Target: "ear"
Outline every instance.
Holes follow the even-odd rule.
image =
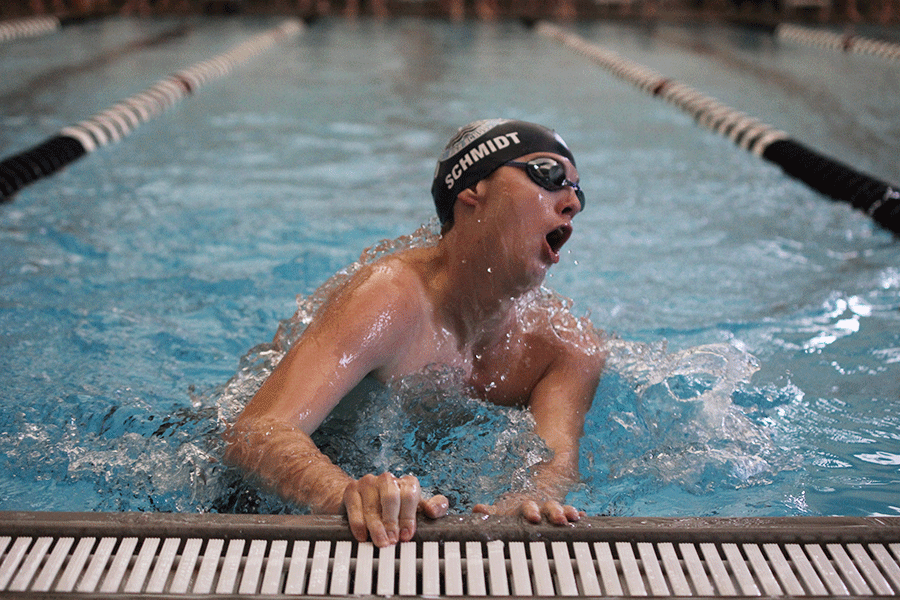
[[[481,200],[481,196],[478,192],[477,187],[479,182],[474,185],[461,191],[457,197],[457,201],[469,206],[476,206]]]

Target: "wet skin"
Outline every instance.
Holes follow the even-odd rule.
[[[346,394],[367,375],[388,383],[439,363],[460,370],[475,393],[487,401],[531,410],[535,420],[535,430],[553,452],[553,457],[535,469],[533,492],[506,496],[472,510],[486,514],[520,515],[530,521],[563,524],[578,520],[583,513],[561,502],[577,476],[579,438],[606,358],[598,336],[593,330],[574,335],[555,326],[552,319],[521,299],[540,286],[550,266],[558,262],[560,250],[573,231],[572,220],[581,207],[571,187],[551,192],[538,186],[520,168],[502,167],[458,196],[454,209],[455,224],[434,247],[403,250],[364,267],[331,296],[245,409],[229,433],[228,459],[254,473],[284,497],[324,513],[346,513],[354,538],[384,546],[414,537],[417,513],[435,519],[448,514],[448,500],[441,494],[425,498],[415,475],[370,474],[354,480],[320,453],[309,437]],[[569,180],[578,181],[576,170],[564,157],[549,153],[534,153],[518,160],[547,155],[565,164]]]

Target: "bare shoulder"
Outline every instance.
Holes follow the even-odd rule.
[[[364,266],[333,293],[325,305],[326,312],[337,311],[365,315],[374,311],[378,312],[387,311],[404,313],[415,312],[422,300],[422,281],[421,274],[407,258],[400,253],[384,257]]]
[[[552,354],[555,363],[565,363],[585,373],[599,374],[605,364],[608,353],[604,333],[595,327],[587,316],[577,316],[571,311],[572,303],[567,299],[548,292],[541,292],[520,308],[520,313],[523,329],[532,344],[539,345]]]

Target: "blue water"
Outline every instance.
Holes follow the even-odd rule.
[[[0,207],[0,510],[290,510],[222,467],[218,431],[268,369],[258,352],[307,295],[374,243],[408,234],[431,218],[430,181],[435,158],[457,125],[497,114],[552,124],[575,151],[589,204],[548,284],[611,336],[612,357],[588,418],[581,459],[583,482],[568,499],[594,515],[863,515],[900,513],[900,245],[864,215],[822,197],[660,101],[644,95],[555,43],[513,23],[485,24],[408,20],[385,22],[325,20],[248,62],[133,133],[21,192],[14,203]],[[900,72],[894,64],[777,41],[761,33],[716,26],[586,24],[573,28],[592,41],[693,87],[786,132],[816,149],[887,181],[900,182]],[[183,68],[219,53],[279,23],[278,19],[110,20],[0,46],[0,148],[4,156],[20,151]],[[423,475],[427,487],[451,492],[458,511],[492,492],[521,485],[526,464],[543,452],[524,414],[483,406],[448,386],[434,388],[435,377],[375,394],[354,426],[377,432],[354,449],[334,442],[329,450],[346,455],[346,467],[407,470],[424,457],[435,466]],[[441,420],[469,451],[461,462],[447,461],[428,421]]]

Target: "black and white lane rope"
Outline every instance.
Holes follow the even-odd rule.
[[[657,72],[597,46],[578,36],[549,23],[541,22],[536,27],[540,34],[559,42],[651,95],[662,98],[692,115],[699,124],[727,137],[740,146],[763,158],[780,166],[785,172],[833,199],[846,202],[870,215],[877,223],[896,234],[900,234],[900,186],[888,184],[823,155],[790,138],[788,134],[741,112],[722,104],[717,100]]]
[[[179,71],[157,82],[146,90],[128,98],[81,122],[64,128],[56,135],[28,150],[0,161],[0,202],[11,200],[15,193],[37,180],[50,175],[88,153],[122,139],[142,123],[159,115],[187,96],[196,92],[207,83],[230,73],[234,67],[265,51],[289,36],[297,35],[302,29],[302,21],[288,20],[280,25],[235,46],[226,52]]]
[[[92,20],[101,19],[109,14],[100,10],[94,13],[64,16],[44,15],[0,21],[0,43],[17,39],[40,36],[54,32],[64,27],[81,24]]]
[[[795,42],[811,46],[834,50],[874,56],[882,59],[900,61],[900,44],[888,42],[850,34],[839,34],[812,28],[783,23],[776,26],[775,35],[780,39]]]
[[[40,36],[55,31],[61,27],[61,20],[54,16],[38,16],[25,18],[0,21],[0,42],[8,41],[21,38]]]

